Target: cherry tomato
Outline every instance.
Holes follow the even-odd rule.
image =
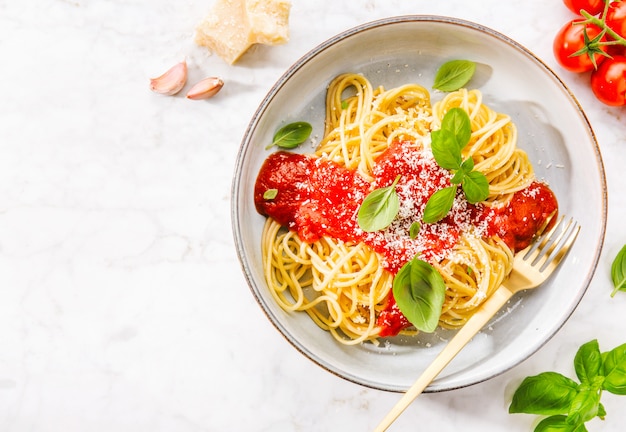
[[[606,51],[611,57],[618,56],[626,56],[626,46],[620,45],[610,45],[606,46]]]
[[[564,68],[569,71],[579,73],[586,72],[595,68],[588,54],[573,56],[572,55],[584,47],[584,30],[586,29],[588,37],[592,41],[601,31],[600,27],[590,24],[576,24],[581,19],[573,19],[564,25],[556,34],[553,44],[553,53],[558,63]],[[594,54],[595,62],[599,65],[606,57],[599,54]]]
[[[616,56],[611,59],[607,59],[600,65],[598,69],[592,72],[591,77],[591,88],[596,97],[602,102],[610,106],[621,106],[626,105],[626,56]]]
[[[610,3],[606,15],[605,22],[611,29],[624,38],[626,37],[626,1],[615,1]]]
[[[583,9],[592,15],[597,15],[603,11],[605,5],[604,0],[563,0],[563,2],[568,9],[577,14],[580,14],[580,10]]]

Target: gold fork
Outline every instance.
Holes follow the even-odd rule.
[[[385,431],[409,405],[436,377],[462,349],[487,323],[516,292],[538,287],[553,273],[569,250],[577,237],[580,227],[572,218],[565,225],[563,215],[546,234],[540,235],[526,248],[515,255],[513,269],[507,280],[488,299],[466,323],[449,342],[431,364],[408,390],[377,427],[374,431],[379,432]]]

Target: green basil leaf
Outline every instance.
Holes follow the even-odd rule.
[[[450,183],[454,185],[456,185],[461,184],[466,173],[461,169],[459,169],[450,180]]]
[[[579,424],[574,426],[574,429],[572,429],[572,432],[588,432],[588,430],[585,425],[586,424]]]
[[[604,420],[607,414],[604,405],[601,403],[600,403],[598,408],[598,412],[597,416],[601,419]]]
[[[263,199],[267,200],[271,200],[277,197],[278,191],[277,189],[269,189],[265,191],[263,195]]]
[[[521,413],[547,415],[568,414],[571,403],[577,395],[577,388],[578,384],[574,381],[556,372],[545,372],[538,375],[525,378],[515,392],[511,403],[509,407],[509,413]]]
[[[412,223],[409,230],[409,235],[411,239],[415,239],[417,236],[421,228],[421,224],[418,222],[416,221]]]
[[[474,168],[474,162],[472,158],[467,158],[461,165],[461,166],[460,170],[464,172],[465,174],[469,174]]]
[[[602,357],[597,340],[593,340],[581,346],[577,352],[574,359],[574,365],[577,377],[578,377],[581,383],[593,383],[595,378],[602,373]]]
[[[575,425],[584,423],[596,417],[598,413],[600,401],[601,391],[597,389],[590,389],[580,390],[573,399],[567,417],[568,423]]]
[[[538,423],[533,432],[588,432],[584,424],[576,425],[569,424],[567,421],[567,416],[563,415],[553,415],[542,420]]]
[[[423,221],[426,223],[435,223],[444,218],[451,209],[456,195],[457,187],[455,186],[451,186],[439,190],[432,194],[427,202],[424,210]]]
[[[626,291],[626,245],[624,245],[615,258],[612,264],[611,269],[611,276],[613,284],[615,288],[611,294],[611,298],[619,291]]]
[[[393,283],[393,295],[398,307],[405,317],[419,330],[425,332],[432,332],[437,328],[445,296],[445,283],[439,272],[427,262],[415,258],[403,265],[394,278]]]
[[[455,137],[453,133],[445,129],[441,129],[436,131],[431,132],[431,148],[433,156],[440,167],[450,170],[460,168],[462,161],[461,154]]]
[[[604,389],[614,394],[621,395],[626,395],[626,344],[622,344],[607,353],[604,359],[603,370],[603,374],[605,377],[603,384]]]
[[[458,90],[467,84],[475,73],[476,65],[474,62],[467,60],[453,60],[445,63],[440,67],[436,73],[433,88],[446,92],[450,92]]]
[[[456,107],[449,110],[443,117],[442,122],[441,129],[451,132],[455,138],[460,151],[469,143],[471,136],[471,122],[468,114],[461,108]]]
[[[461,184],[466,175],[471,173],[474,167],[474,162],[472,158],[468,158],[461,164],[460,169],[456,171],[454,175],[450,181],[453,184]]]
[[[363,231],[372,232],[387,228],[395,218],[399,211],[399,199],[395,190],[396,185],[400,177],[398,174],[392,185],[372,191],[364,200],[359,209],[357,216],[357,220],[360,227]]]
[[[294,122],[281,127],[274,135],[272,144],[265,148],[268,149],[274,146],[286,149],[292,149],[297,147],[309,138],[312,131],[312,126],[306,122]]]
[[[483,201],[489,196],[489,184],[485,175],[478,171],[472,171],[463,177],[461,184],[464,192],[468,201],[473,204]]]

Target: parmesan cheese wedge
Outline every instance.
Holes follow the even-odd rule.
[[[217,0],[208,16],[196,27],[195,41],[198,45],[206,47],[230,64],[234,63],[254,44],[276,45],[286,43],[289,38],[289,30],[288,26],[291,4],[290,0]]]

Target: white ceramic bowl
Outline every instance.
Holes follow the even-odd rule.
[[[269,293],[263,277],[260,240],[264,218],[254,210],[253,188],[260,166],[269,153],[265,148],[277,128],[286,122],[305,120],[314,126],[314,135],[321,136],[323,128],[325,90],[332,78],[343,72],[363,73],[374,85],[383,84],[386,88],[414,81],[430,89],[437,68],[448,59],[467,59],[478,63],[477,72],[468,87],[481,89],[486,104],[511,116],[518,127],[520,147],[528,152],[538,177],[547,180],[558,198],[561,213],[573,216],[582,226],[578,240],[557,274],[541,288],[517,295],[510,303],[450,364],[428,388],[429,392],[454,389],[486,380],[511,368],[530,356],[552,337],[570,316],[582,298],[594,273],[604,240],[607,205],[605,178],[600,152],[592,130],[579,104],[554,72],[529,51],[504,35],[483,26],[458,19],[433,16],[400,16],[364,24],[331,38],[302,57],[274,85],[254,115],[245,134],[237,158],[232,189],[232,221],[237,252],[252,293],[272,323],[295,348],[320,366],[341,377],[368,387],[391,391],[405,391],[434,358],[449,338],[451,332],[440,330],[433,334],[403,339],[378,347],[368,344],[344,347],[316,326],[305,313],[288,314],[277,306]],[[312,152],[312,148],[305,146],[298,151]],[[432,92],[434,101],[442,96]]]

